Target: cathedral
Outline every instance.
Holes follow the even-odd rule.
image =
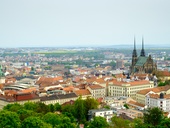
[[[132,63],[130,68],[131,70],[131,74],[138,73],[146,73],[150,74],[154,71],[157,70],[157,66],[156,64],[151,57],[151,55],[147,56],[149,57],[145,56],[144,43],[144,41],[142,37],[142,47],[139,58],[137,55],[136,46],[136,42],[134,38],[134,49],[132,53]]]

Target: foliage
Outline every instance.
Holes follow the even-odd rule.
[[[58,127],[57,125],[57,128],[75,128],[76,126],[76,124],[75,123],[71,123],[71,121],[69,117],[62,117],[61,119],[61,123]]]
[[[121,118],[114,116],[113,118],[112,116],[111,123],[112,125],[113,123],[114,128],[130,128],[130,121],[129,120],[125,120]]]
[[[162,81],[157,85],[160,86],[170,85],[170,80],[167,80],[163,82]]]
[[[63,105],[61,109],[61,111],[63,114],[66,113],[72,113],[70,114],[75,115],[75,112],[74,105]]]
[[[36,115],[37,114],[33,111],[31,110],[21,109],[17,111],[17,113],[21,121],[22,121],[26,118],[30,116]]]
[[[17,113],[9,111],[3,110],[4,111],[0,111],[0,128],[20,128],[21,125],[19,117],[17,114]]]
[[[36,112],[45,114],[50,111],[48,106],[41,102],[37,102],[36,104],[37,104]]]
[[[129,108],[127,104],[124,104],[124,106],[126,109],[130,109]]]
[[[23,106],[17,103],[13,103],[15,104],[9,104],[7,105],[2,109],[14,112],[16,112],[21,109],[23,108]]]
[[[169,118],[165,118],[165,119],[161,121],[161,122],[158,126],[158,127],[163,128],[170,128],[170,119]]]
[[[105,118],[98,116],[99,117],[94,117],[92,121],[89,123],[89,127],[92,128],[108,128],[109,124],[107,122]]]
[[[55,103],[54,106],[55,111],[61,111],[61,105],[59,103]]]
[[[24,109],[35,111],[38,106],[36,103],[31,102],[27,102],[25,103],[24,104]]]
[[[85,116],[86,112],[85,107],[85,101],[81,99],[83,98],[79,97],[75,102],[74,104],[74,108],[77,112],[75,114],[76,119],[77,118],[79,122],[84,122],[86,120]]]
[[[97,109],[99,104],[99,102],[95,99],[90,97],[86,97],[88,98],[85,100],[85,111],[86,113],[84,114],[88,115],[88,111],[91,109]],[[87,118],[87,117],[86,116],[86,118]]]
[[[49,104],[48,107],[50,112],[54,112],[55,110],[55,106],[53,104]]]
[[[163,114],[162,110],[161,110],[157,107],[153,108],[148,108],[144,114],[144,123],[150,124],[151,125],[156,126],[161,123],[161,122],[163,119]]]
[[[22,128],[52,128],[52,126],[44,122],[38,117],[35,117],[31,116],[27,118],[22,122]]]
[[[50,113],[45,114],[43,117],[43,121],[47,123],[52,125],[53,127],[58,125],[61,124],[61,120],[60,115],[58,115],[54,113],[48,112]]]

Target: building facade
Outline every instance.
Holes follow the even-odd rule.
[[[159,108],[165,112],[170,112],[170,94],[165,95],[162,93],[158,94],[160,95],[156,94],[150,94],[146,96],[146,102],[145,100],[147,107],[148,108],[158,107]]]
[[[152,88],[154,87],[154,83],[152,81],[142,80],[134,81],[118,80],[113,80],[113,81],[111,84],[110,82],[108,86],[109,96],[121,97],[120,96],[130,97],[134,99],[136,98],[136,93],[141,90],[145,89]]]

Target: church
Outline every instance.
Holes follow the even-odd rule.
[[[151,55],[147,56],[145,56],[144,43],[143,37],[142,40],[142,48],[140,54],[140,56],[137,56],[136,46],[136,42],[134,37],[134,48],[132,54],[132,63],[130,69],[131,70],[131,74],[138,73],[146,73],[150,74],[154,71],[157,70],[157,66],[156,64],[151,57]]]

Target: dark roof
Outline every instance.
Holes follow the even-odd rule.
[[[51,100],[61,99],[74,98],[79,97],[74,93],[69,93],[67,94],[53,95],[44,97],[40,97],[41,102],[42,101]]]
[[[138,59],[135,65],[136,66],[143,66],[146,62],[148,58],[149,57],[145,57],[142,56],[138,57]]]

